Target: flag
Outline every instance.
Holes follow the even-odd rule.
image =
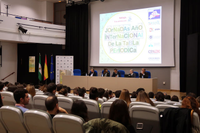
[[[44,80],[48,79],[48,73],[47,60],[47,56],[45,54],[45,58],[44,69]]]
[[[54,80],[54,68],[53,59],[53,55],[51,55],[51,62],[50,75],[50,79],[51,81]]]
[[[41,60],[41,54],[39,52],[39,62],[38,73],[38,77],[39,81],[42,81],[42,73]]]

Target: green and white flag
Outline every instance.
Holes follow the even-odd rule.
[[[42,73],[41,60],[41,56],[39,52],[39,61],[38,74],[38,78],[41,82],[42,80]]]

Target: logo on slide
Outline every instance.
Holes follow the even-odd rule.
[[[148,53],[151,54],[156,54],[160,53],[160,50],[149,50]]]
[[[148,12],[148,18],[149,20],[156,19],[160,19],[160,9],[155,9],[155,10]]]
[[[149,32],[153,32],[153,28],[149,28]]]

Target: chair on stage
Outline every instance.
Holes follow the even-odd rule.
[[[73,72],[74,76],[81,76],[81,70],[79,69],[74,69]]]
[[[134,71],[133,73],[136,75],[136,78],[139,78],[139,73]]]
[[[125,71],[123,70],[118,70],[119,73],[120,71],[121,77],[125,77]]]
[[[104,72],[104,71],[103,69],[102,72],[102,76]],[[110,73],[110,71],[108,70],[109,75]]]
[[[150,71],[146,71],[148,74],[148,78],[151,78],[151,72]]]

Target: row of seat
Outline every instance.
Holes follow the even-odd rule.
[[[73,75],[76,76],[81,76],[81,70],[79,69],[74,69],[73,71]],[[119,73],[120,71],[121,77],[125,77],[125,71],[123,70],[118,70]],[[151,78],[151,72],[150,71],[146,71],[148,74],[148,78]],[[139,73],[134,71],[134,72],[136,76],[136,78],[139,78]],[[94,70],[94,71],[97,75],[98,77],[98,71]],[[103,69],[101,74],[105,73],[104,72],[104,71]],[[110,73],[109,69],[108,72]],[[110,75],[111,77],[111,74]]]

